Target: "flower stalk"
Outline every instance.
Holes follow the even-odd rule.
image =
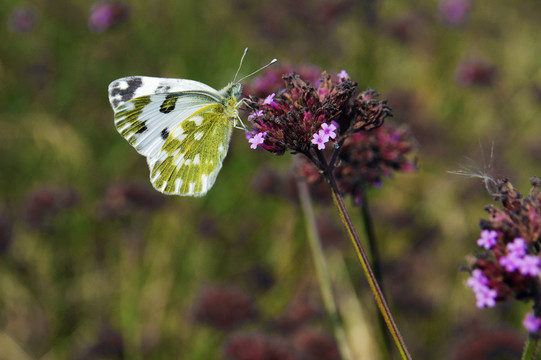
[[[349,237],[354,247],[371,290],[381,314],[394,341],[401,355],[402,359],[413,359],[409,353],[395,321],[385,299],[382,291],[378,284],[365,251],[356,232],[344,202],[338,190],[338,187],[331,171],[325,171],[323,175],[329,186],[333,199],[333,201],[338,210],[341,219],[347,231]]]
[[[286,87],[278,92],[268,95],[265,99],[251,98],[250,105],[252,112],[249,118],[253,130],[246,132],[252,148],[260,147],[276,155],[282,155],[287,152],[304,155],[314,167],[310,170],[304,167],[300,170],[307,179],[322,176],[328,184],[335,204],[356,252],[379,309],[395,343],[403,359],[411,359],[370,265],[367,255],[354,228],[343,200],[341,193],[351,193],[358,196],[359,181],[380,182],[381,178],[390,176],[392,170],[412,171],[416,167],[403,156],[411,149],[411,143],[405,140],[401,131],[388,128],[382,131],[377,131],[384,123],[385,118],[393,115],[385,100],[379,101],[377,92],[371,89],[358,93],[356,89],[357,83],[351,80],[346,72],[342,71],[337,77],[339,81],[333,81],[331,76],[324,72],[316,87],[304,81],[296,74],[283,75]],[[367,134],[373,131],[378,135],[367,139]],[[374,143],[367,146],[369,140]]]
[[[384,289],[382,274],[381,268],[382,270],[381,259],[377,243],[371,214],[365,190],[365,184],[361,184],[359,188],[359,194],[361,198],[361,203],[360,203],[365,235],[367,239],[369,254],[370,252],[374,274],[377,282],[382,289]],[[381,315],[378,317],[381,333],[382,331],[383,340],[387,348],[391,351],[391,340],[385,330],[386,324],[384,319]]]
[[[529,336],[527,340],[525,345],[523,354],[521,358],[521,360],[533,360],[535,355],[539,339]]]
[[[307,232],[317,277],[324,305],[333,325],[334,332],[336,337],[342,360],[353,360],[353,356],[348,342],[344,325],[332,292],[331,281],[329,277],[329,273],[327,264],[316,228],[316,223],[308,187],[305,180],[297,179],[297,187],[299,191],[299,196],[302,208],[305,215]]]

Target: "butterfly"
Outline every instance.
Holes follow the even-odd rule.
[[[110,84],[108,90],[110,103],[114,111],[114,121],[116,129],[141,155],[145,156],[150,170],[150,180],[155,189],[165,194],[197,197],[205,195],[214,184],[228,150],[233,127],[246,129],[237,111],[243,102],[241,98],[242,88],[241,81],[277,61],[273,59],[270,63],[254,72],[217,90],[203,83],[192,80],[137,76],[131,76],[118,79]],[[241,59],[236,78],[248,49],[246,49]]]

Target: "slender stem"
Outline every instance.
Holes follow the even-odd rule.
[[[408,351],[390,310],[386,302],[382,292],[376,280],[373,272],[371,268],[365,251],[354,228],[343,200],[338,191],[338,188],[332,170],[327,170],[322,173],[328,184],[332,194],[333,200],[338,209],[341,218],[347,230],[349,236],[353,244],[362,267],[378,307],[384,319],[390,333],[401,355],[402,359],[412,359]]]
[[[359,189],[361,200],[361,210],[365,233],[368,240],[368,244],[370,256],[372,262],[374,275],[377,282],[382,290],[382,292],[385,296],[384,286],[383,284],[381,259],[378,246],[376,239],[372,218],[364,185],[363,183]],[[386,346],[389,350],[389,355],[391,355],[391,340],[388,333],[385,330],[386,325],[385,320],[381,314],[379,314],[379,323],[383,336],[383,340]]]
[[[305,181],[301,179],[297,179],[297,184],[301,205],[305,214],[307,233],[321,293],[326,310],[332,322],[335,334],[338,344],[342,360],[353,360],[353,356],[346,335],[343,322],[338,310],[337,306],[332,293],[331,282],[329,277],[329,273],[323,250],[321,246],[321,242],[317,232],[316,223],[308,187]]]
[[[538,343],[539,339],[529,336],[525,344],[524,350],[522,355],[521,360],[530,360],[534,359],[534,357]]]

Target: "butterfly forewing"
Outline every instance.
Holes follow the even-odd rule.
[[[212,98],[197,93],[183,92],[183,93],[150,95],[136,98],[124,103],[115,110],[115,125],[120,134],[130,142],[138,152],[145,156],[151,156],[157,154],[160,150],[171,131],[175,126],[194,114],[213,103]]]
[[[166,94],[186,91],[190,91],[194,92],[198,91],[209,94],[214,97],[217,96],[216,90],[209,86],[200,82],[184,79],[161,78],[157,77],[135,76],[130,76],[113,81],[109,86],[108,90],[110,103],[114,110],[123,104],[135,98],[149,95],[160,94]]]

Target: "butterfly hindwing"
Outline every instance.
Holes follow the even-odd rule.
[[[223,112],[220,106],[214,105],[207,107],[195,115],[186,119],[173,129],[157,156],[148,156],[147,160],[151,173],[151,181],[156,189],[165,193],[198,196],[204,195],[212,186],[222,166],[223,161],[227,153],[233,127],[231,121],[223,116]]]

